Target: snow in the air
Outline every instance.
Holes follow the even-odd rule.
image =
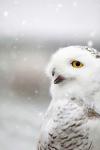
[[[95,37],[96,33],[96,31],[93,31],[90,33],[90,37]]]
[[[93,45],[93,41],[89,40],[87,44],[88,44],[89,47],[92,47]]]
[[[22,25],[25,25],[27,22],[27,20],[23,20],[22,23]]]
[[[28,58],[26,57],[23,58],[24,61],[28,61]]]
[[[15,38],[16,41],[20,40],[18,39],[20,38]]]
[[[73,4],[74,7],[78,7],[76,6],[78,5],[76,1],[74,1]]]
[[[3,14],[6,18],[8,15],[8,11],[4,11]]]
[[[20,3],[18,2],[20,1],[16,0],[14,2],[15,5],[18,5]]]
[[[60,12],[58,11],[63,8],[63,4],[59,3],[58,3],[56,7],[56,12]]]
[[[60,3],[56,6],[59,8],[62,8],[63,6],[64,5]]]
[[[42,116],[44,114],[41,112],[40,111],[39,116]]]
[[[40,92],[37,90],[35,90],[34,93],[37,94]]]

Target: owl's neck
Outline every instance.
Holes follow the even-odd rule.
[[[64,86],[62,85],[57,86],[59,85],[53,85],[52,83],[50,91],[53,98],[57,99],[61,98],[62,99],[68,97],[85,97],[87,92],[83,89],[84,88],[79,85],[65,85]]]
[[[96,106],[100,103],[98,99],[100,97],[100,90],[97,84],[93,84],[93,86],[86,86],[75,84],[74,85],[58,86],[52,85],[51,87],[51,91],[50,89],[52,97],[57,100],[58,99],[63,99],[61,100],[66,99],[70,99],[75,97],[76,98],[84,100],[86,104],[87,103],[89,105],[94,105],[94,102]],[[99,96],[97,96],[98,94]]]

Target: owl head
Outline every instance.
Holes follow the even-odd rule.
[[[100,79],[99,75],[100,71],[100,61],[99,56],[100,58],[99,51],[98,53],[95,49],[86,47],[84,46],[71,46],[69,47],[61,48],[52,56],[47,68],[47,74],[49,77],[51,81],[51,94],[54,96],[64,96],[67,94],[76,95],[81,94],[85,95],[84,94],[93,92],[94,88],[96,88],[98,84],[98,80]]]

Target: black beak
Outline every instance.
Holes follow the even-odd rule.
[[[66,79],[62,76],[60,75],[54,80],[54,84],[58,84],[62,82],[62,81]]]

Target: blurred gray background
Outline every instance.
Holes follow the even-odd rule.
[[[49,90],[49,82],[45,74],[45,68],[48,62],[50,57],[54,51],[61,47],[72,45],[87,45],[95,48],[99,50],[100,48],[100,41],[99,43],[100,35],[100,0],[4,0],[0,0],[0,150],[35,150],[35,145],[38,135],[39,128],[42,120],[43,115],[48,106],[50,101]]]

